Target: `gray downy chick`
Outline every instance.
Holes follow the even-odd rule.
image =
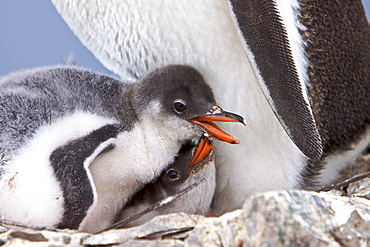
[[[139,213],[165,198],[176,195],[196,182],[201,181],[197,186],[175,200],[147,213],[139,218],[122,225],[122,227],[130,227],[142,224],[148,221],[158,215],[180,212],[184,212],[190,214],[197,214],[206,215],[211,205],[212,200],[215,188],[215,168],[213,151],[205,158],[195,165],[190,165],[195,153],[196,148],[192,143],[187,143],[182,146],[174,162],[166,168],[158,178],[145,186],[138,192],[134,195],[123,209],[117,218],[117,221],[131,217]]]
[[[136,83],[131,84],[83,69],[74,67],[57,67],[41,68],[14,73],[0,79],[0,151],[4,161],[0,167],[0,215],[2,219],[17,221],[31,225],[76,229],[91,232],[96,232],[110,226],[118,213],[136,191],[159,175],[168,164],[172,163],[182,144],[190,139],[200,137],[205,130],[222,140],[235,144],[235,139],[229,137],[212,125],[215,118],[244,122],[240,116],[224,112],[216,105],[212,91],[199,72],[189,66],[173,65],[156,70]]]

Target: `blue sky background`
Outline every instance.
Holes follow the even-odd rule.
[[[50,0],[0,0],[0,76],[19,69],[64,63],[65,59],[71,56],[77,64],[84,66],[98,72],[109,74],[113,74],[103,67],[95,58],[80,42],[75,36],[59,15],[53,6]],[[370,0],[364,0],[367,15],[370,16]]]
[[[99,72],[110,73],[82,44],[65,23],[52,4],[50,0],[0,0],[0,76],[16,70],[41,66],[60,64],[69,56],[73,56],[76,63],[83,66]]]

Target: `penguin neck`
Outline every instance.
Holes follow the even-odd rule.
[[[146,156],[145,160],[149,161],[149,166],[163,167],[159,170],[154,172],[156,177],[158,176],[160,171],[164,169],[166,166],[173,162],[175,157],[181,146],[182,142],[175,137],[176,133],[173,132],[164,127],[164,125],[156,121],[151,122],[143,117],[141,122],[139,119],[138,129],[142,134],[142,144],[143,150]]]

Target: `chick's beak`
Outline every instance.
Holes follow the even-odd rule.
[[[220,140],[227,142],[231,144],[238,144],[241,142],[235,138],[222,130],[215,124],[212,122],[239,122],[246,126],[246,124],[243,117],[234,113],[224,111],[220,111],[222,112],[208,114],[201,116],[195,117],[188,120],[201,126],[210,134]],[[208,135],[203,135],[201,138],[196,151],[190,165],[188,171],[193,166],[201,161],[206,158],[213,148],[213,138]]]
[[[204,133],[201,137],[198,145],[190,164],[186,172],[187,176],[189,174],[193,166],[197,164],[207,157],[212,150],[213,148],[213,138],[211,137],[206,133]]]
[[[212,122],[239,122],[243,124],[244,125],[246,125],[243,117],[234,113],[223,111],[220,113],[208,114],[201,116],[195,117],[188,120],[190,121],[201,126],[209,133],[218,139],[232,144],[238,144],[241,142],[235,138],[222,130],[215,124]]]

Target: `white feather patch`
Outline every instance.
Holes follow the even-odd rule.
[[[111,138],[106,141],[100,144],[98,148],[93,152],[93,154],[85,160],[84,165],[85,170],[92,187],[94,197],[94,201],[92,205],[91,205],[86,213],[86,216],[80,224],[79,229],[80,230],[82,230],[85,226],[87,222],[89,217],[94,210],[97,204],[98,197],[96,187],[93,181],[93,179],[91,173],[89,169],[90,164],[102,153],[102,151],[108,147],[115,142],[116,138]]]
[[[59,120],[49,125],[42,126],[36,133],[32,139],[21,148],[16,156],[9,162],[5,168],[5,173],[0,185],[0,205],[1,218],[18,221],[28,224],[55,227],[62,218],[64,211],[63,205],[64,205],[63,193],[55,177],[53,169],[50,165],[49,157],[54,150],[72,140],[83,136],[104,125],[116,123],[115,120],[109,119],[92,114],[81,112],[77,112],[72,115]]]
[[[325,162],[325,166],[321,173],[320,180],[319,180],[321,185],[326,186],[330,185],[332,183],[337,179],[340,172],[349,165],[353,164],[363,151],[369,145],[370,141],[370,127],[366,133],[361,140],[351,146],[349,151],[339,151],[336,153],[331,155],[322,162]]]

